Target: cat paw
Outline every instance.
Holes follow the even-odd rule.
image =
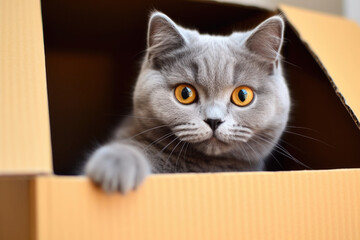
[[[134,146],[116,143],[112,144],[106,145],[101,147],[94,152],[88,161],[85,167],[85,174],[94,182],[107,192],[113,192],[118,191],[124,194],[138,187],[152,171],[149,163],[145,156]]]

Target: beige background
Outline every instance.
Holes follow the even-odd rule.
[[[316,10],[344,16],[353,20],[360,24],[360,0],[277,0],[278,3],[282,3],[306,8]]]

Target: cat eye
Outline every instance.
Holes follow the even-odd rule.
[[[237,87],[233,92],[231,98],[232,102],[236,105],[242,107],[246,106],[251,103],[254,97],[254,93],[251,88],[250,88],[246,86],[239,86],[241,87]]]
[[[175,96],[178,101],[183,104],[189,104],[193,103],[196,99],[197,94],[195,88],[188,84],[179,84],[175,89]]]

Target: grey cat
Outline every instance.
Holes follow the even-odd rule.
[[[200,172],[243,171],[263,170],[264,161],[279,139],[287,124],[290,106],[289,92],[284,78],[282,74],[280,52],[283,42],[284,22],[280,16],[271,17],[251,31],[234,33],[229,36],[203,35],[194,30],[186,29],[177,25],[167,16],[156,11],[150,17],[148,29],[148,47],[136,85],[133,98],[133,115],[126,118],[111,141],[94,152],[89,159],[85,167],[85,173],[107,192],[119,191],[125,193],[137,187],[151,173]]]

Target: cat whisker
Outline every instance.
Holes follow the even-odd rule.
[[[255,156],[257,155],[256,151],[251,147],[251,145],[246,142],[244,143],[253,151]],[[250,160],[249,161],[250,167],[252,167],[252,164]]]
[[[266,142],[274,145],[274,147],[281,149],[281,150],[290,156],[293,157],[285,148],[276,142],[272,141],[270,140],[272,139],[266,139],[266,137],[259,134],[257,136],[262,140]],[[256,141],[255,138],[254,141]]]
[[[137,54],[133,55],[133,59],[134,59],[141,55],[145,55],[143,54],[146,53],[147,49],[142,49],[144,50],[139,51]]]
[[[195,143],[193,142],[198,142],[207,141],[203,139],[198,137],[195,135],[194,136],[183,138],[181,138],[181,141],[191,142]]]
[[[252,135],[244,135],[246,134],[242,135],[236,134],[227,135],[221,134],[222,135],[228,140],[237,141],[243,142],[247,142],[248,140],[251,136]]]
[[[291,125],[287,125],[286,128],[301,129],[312,131],[317,133],[321,133],[320,132],[314,129],[306,127],[297,126]]]
[[[287,130],[284,130],[284,132],[298,136],[309,139],[315,141],[319,142],[331,148],[335,148],[335,147],[321,140],[302,134]]]
[[[182,137],[181,138],[180,137],[181,141],[192,142],[197,141],[198,138],[195,138],[195,136],[188,136],[186,137]]]
[[[183,142],[184,144],[182,146],[176,161],[175,167],[175,171],[179,171],[177,170],[179,158],[181,155],[182,151],[184,147],[187,143],[188,142]]]
[[[253,134],[244,133],[242,134],[232,134],[229,136],[244,138],[245,136],[246,140],[250,138],[252,135]]]
[[[246,156],[244,156],[247,161],[248,161],[250,166],[251,166],[251,161],[245,149],[242,145],[240,145],[241,149],[241,150],[244,154]]]
[[[187,129],[191,130],[198,129],[198,127],[196,127],[195,123],[184,123],[180,124],[175,124],[173,128],[173,131],[180,130],[187,130]]]
[[[281,138],[280,137],[279,142],[282,142],[287,145],[299,151],[300,152],[305,154],[305,152],[296,146],[288,142]],[[271,140],[271,137],[270,137],[265,134],[256,134],[257,136],[261,136],[268,140]]]
[[[186,161],[186,156],[188,148],[190,144],[191,143],[187,143],[184,153],[184,161]]]
[[[203,136],[205,135],[194,133],[194,131],[189,131],[185,130],[187,131],[179,131],[174,133],[179,137],[179,139],[182,141],[192,141],[205,140],[207,139],[203,139]]]
[[[111,114],[109,115],[116,116],[125,117],[129,118],[144,119],[158,120],[162,121],[162,119],[161,118],[149,117],[142,117],[136,116],[129,114],[131,115],[121,114]]]
[[[200,128],[195,127],[197,128],[182,127],[184,128],[176,128],[176,127],[172,129],[174,133],[175,132],[188,131],[192,132],[197,130]]]
[[[183,133],[179,133],[177,134],[180,138],[195,137],[199,135],[197,134],[184,132]]]
[[[166,139],[174,135],[171,131],[170,133],[168,133],[157,139],[145,147],[144,150],[146,150],[154,144],[161,142]]]
[[[271,144],[272,145],[274,145],[274,147],[279,148],[284,152],[290,156],[293,157],[285,148],[278,143],[274,141],[271,140],[273,139],[266,138],[266,135],[257,134],[256,137],[260,138],[259,139]],[[257,142],[256,139],[257,138],[252,139]]]
[[[160,154],[169,146],[175,141],[178,140],[179,137],[177,137],[174,139],[163,148],[158,152],[158,156]]]
[[[251,129],[247,128],[233,128],[235,129],[230,129],[230,131],[235,132],[241,132],[251,134],[253,134],[253,131]]]
[[[182,143],[182,141],[179,141],[172,150],[166,161],[166,165],[167,164],[173,153],[180,143]]]
[[[271,151],[270,154],[272,156],[282,169],[284,169],[284,167],[280,162],[275,156],[274,153],[273,155]]]
[[[283,58],[282,57],[281,62],[283,62],[290,65],[295,67],[299,69],[301,69],[303,68],[298,65],[292,63],[288,61]]]
[[[242,133],[246,135],[252,135],[253,133],[252,132],[237,130],[230,130],[231,132],[236,134],[237,133]]]
[[[245,143],[248,141],[243,139],[244,138],[238,138],[234,137],[232,138],[227,138],[227,140],[238,142],[242,142]]]
[[[148,129],[136,134],[129,138],[128,139],[130,140],[136,137],[137,136],[141,135],[150,131],[155,130],[161,128],[167,127],[170,125],[161,125],[159,126],[158,126]]]
[[[308,169],[313,170],[312,168],[305,164],[300,161],[294,157],[290,157],[290,156],[280,151],[275,148],[273,150],[278,153],[293,160],[295,162],[304,167]]]
[[[284,147],[279,144],[272,141],[270,141],[266,139],[259,134],[255,135],[260,138],[259,139],[274,145],[273,151],[274,151],[290,159],[291,159],[300,165],[306,168],[311,169],[313,169],[307,165],[303,163],[299,160],[297,159],[288,152]],[[256,141],[255,138],[254,141]]]
[[[291,147],[295,149],[300,152],[305,154],[305,152],[299,148],[292,144],[291,144],[288,142],[282,139],[279,139],[279,141],[284,143],[285,144],[286,144]]]

